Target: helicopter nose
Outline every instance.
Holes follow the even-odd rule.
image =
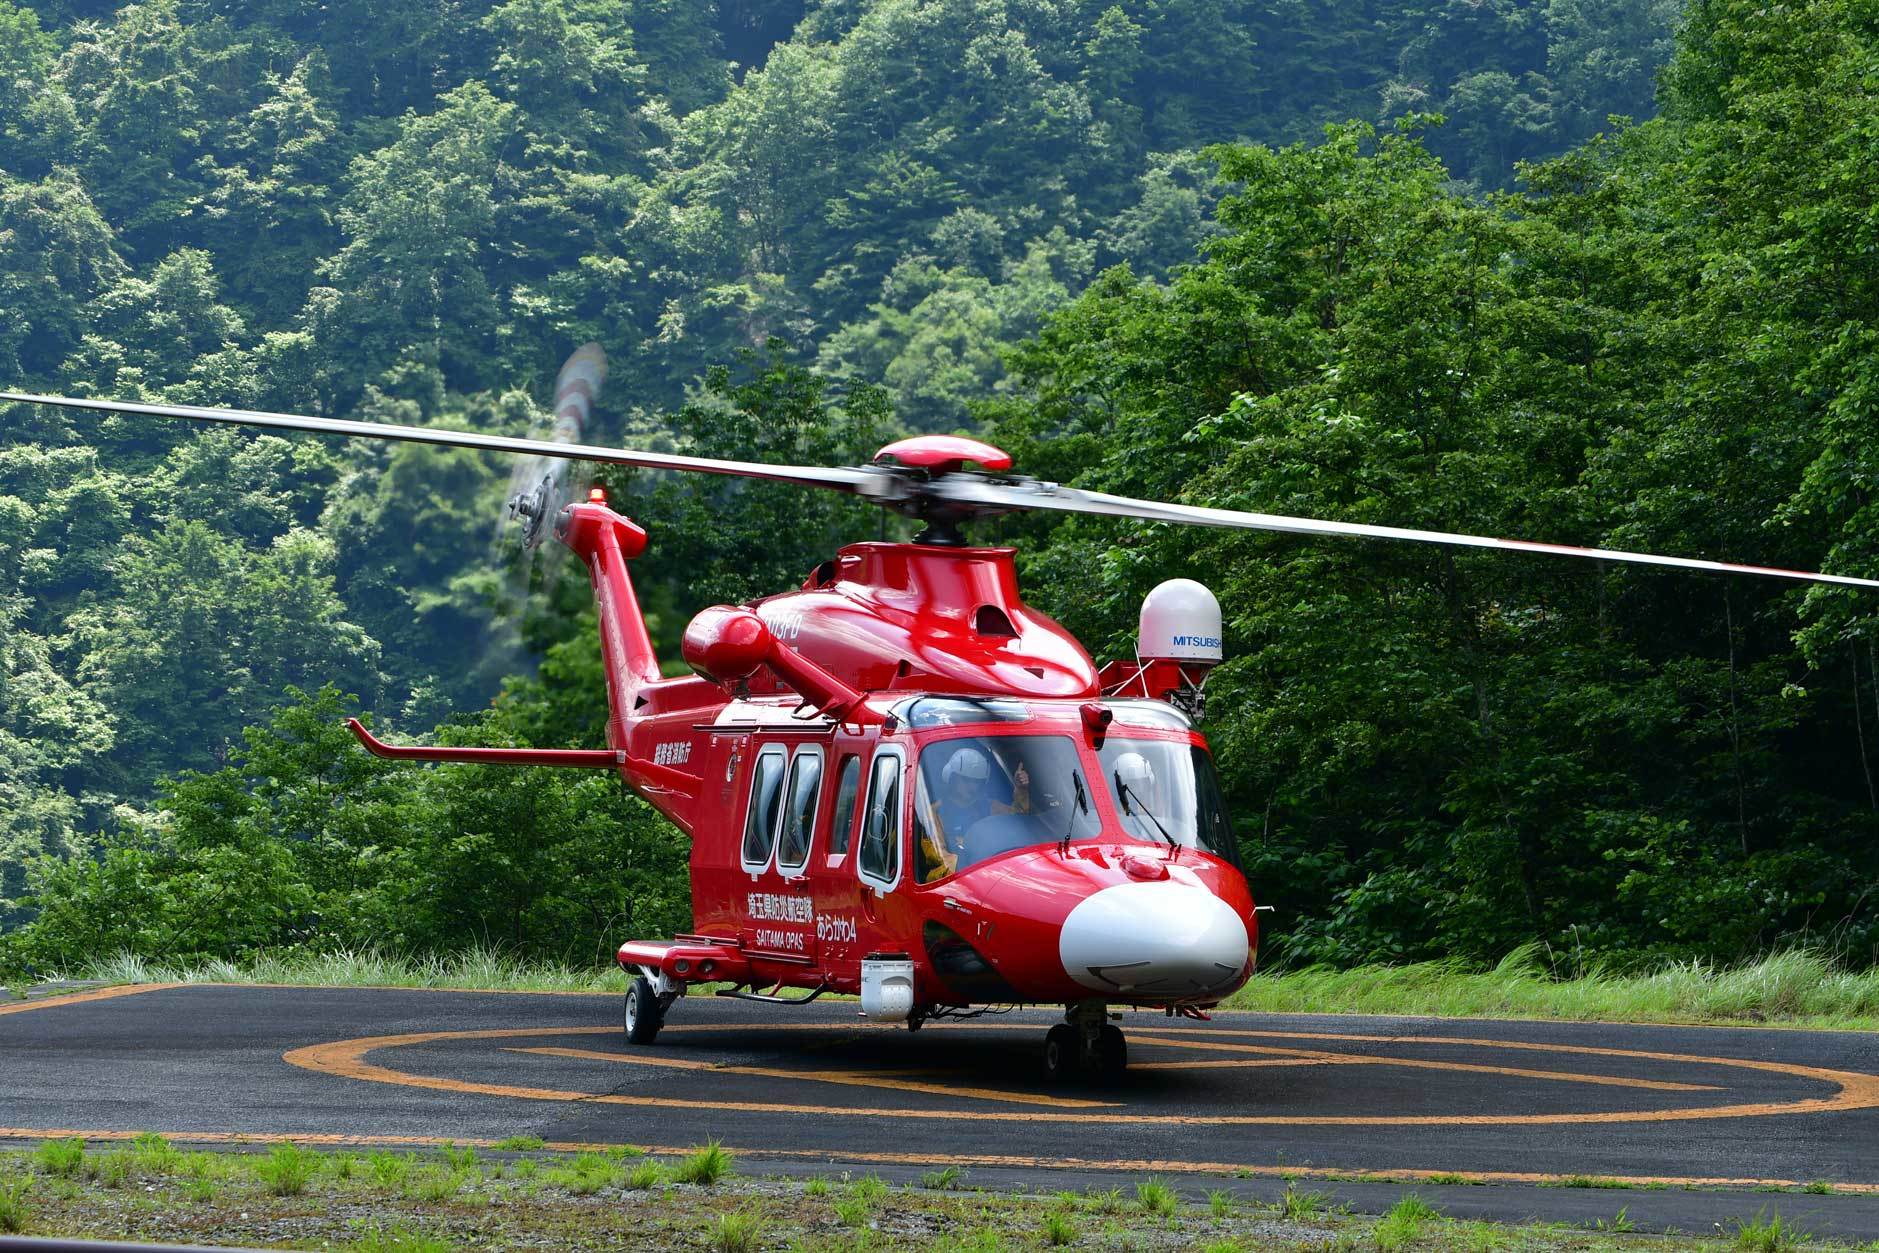
[[[1249,958],[1249,935],[1243,919],[1224,901],[1200,886],[1167,881],[1126,883],[1105,887],[1077,904],[1061,927],[1060,958],[1069,977],[1088,988],[1111,994],[1134,993],[1153,1000],[1192,998],[1224,993],[1237,985]]]

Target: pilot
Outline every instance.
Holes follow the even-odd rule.
[[[989,789],[990,765],[986,753],[968,744],[955,750],[942,769],[939,795],[930,805],[932,823],[924,845],[932,868],[927,879],[936,879],[955,872],[966,852],[966,834],[975,824],[993,815],[1030,812],[1029,773],[1021,760],[1012,774],[1013,796],[1009,806],[993,799]]]

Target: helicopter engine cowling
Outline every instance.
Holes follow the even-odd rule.
[[[716,605],[700,612],[689,624],[682,639],[682,654],[689,665],[707,680],[724,685],[743,683],[766,666],[781,682],[828,715],[837,719],[874,721],[878,719],[864,707],[862,694],[823,668],[781,643],[764,620],[748,609]]]
[[[686,662],[703,677],[721,685],[745,681],[767,661],[775,642],[769,627],[758,615],[748,610],[725,606],[715,606],[701,611],[687,627],[682,640],[682,654]]]

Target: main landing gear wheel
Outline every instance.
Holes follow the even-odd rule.
[[[1045,1078],[1051,1082],[1063,1082],[1074,1078],[1082,1069],[1082,1042],[1080,1032],[1069,1023],[1060,1023],[1051,1027],[1045,1041],[1043,1066]]]
[[[645,975],[638,975],[633,980],[625,996],[623,1017],[625,1032],[630,1043],[637,1045],[648,1045],[653,1043],[663,1023],[664,1009],[650,980]]]

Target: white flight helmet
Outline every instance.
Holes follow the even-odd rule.
[[[1128,810],[1151,802],[1154,794],[1155,776],[1151,765],[1145,757],[1133,751],[1123,753],[1116,759],[1113,775],[1118,787],[1118,798]],[[1120,795],[1126,787],[1128,795]]]
[[[942,783],[949,787],[957,780],[962,779],[982,783],[989,778],[989,765],[984,754],[976,748],[968,746],[956,750],[942,769]]]

